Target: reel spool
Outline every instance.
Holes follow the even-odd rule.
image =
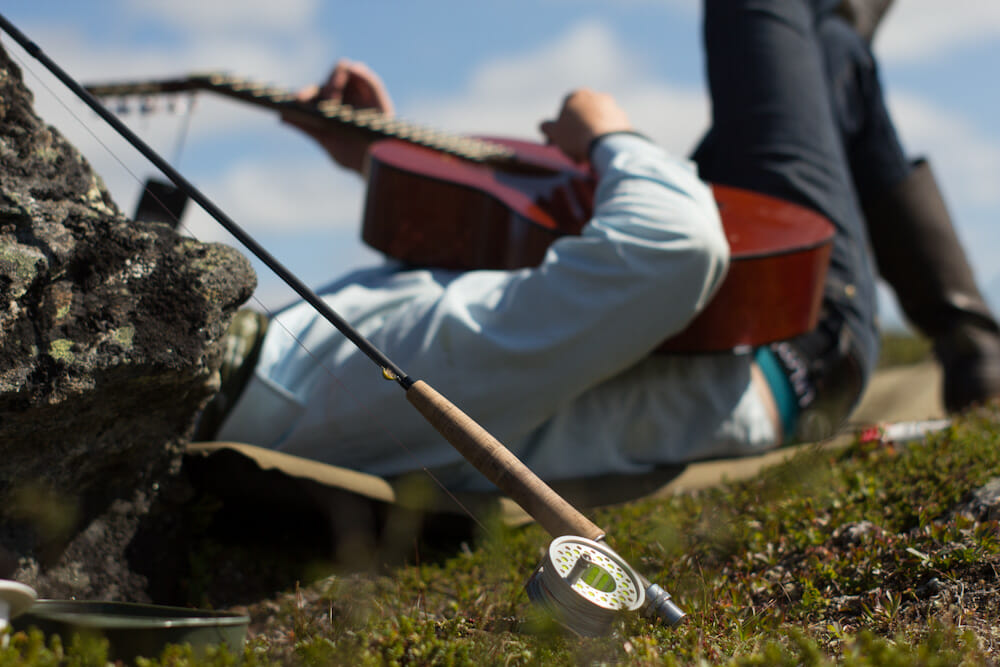
[[[638,610],[645,602],[645,593],[640,578],[624,560],[608,546],[582,537],[564,536],[554,539],[548,549],[545,559],[525,585],[530,599],[548,611],[561,625],[584,637],[594,637],[606,635],[619,612]]]

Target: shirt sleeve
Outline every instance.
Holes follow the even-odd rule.
[[[361,275],[322,297],[412,378],[427,381],[508,446],[521,441],[584,391],[629,368],[682,328],[706,305],[726,274],[729,252],[711,189],[698,178],[692,163],[676,158],[639,136],[615,133],[595,144],[591,161],[598,175],[594,214],[579,236],[562,237],[552,244],[540,266],[511,271],[382,270]],[[269,332],[253,382],[230,418],[227,436],[382,475],[399,473],[408,464],[385,454],[399,449],[398,444],[376,446],[387,437],[378,422],[392,423],[392,440],[406,442],[408,452],[425,466],[446,465],[460,458],[403,398],[398,386],[380,379],[371,361],[304,305],[283,312]]]
[[[438,368],[485,368],[505,378],[530,371],[539,386],[550,384],[556,395],[566,396],[568,384],[583,390],[637,362],[671,335],[680,331],[706,305],[722,281],[728,265],[729,251],[711,189],[698,178],[692,163],[675,158],[643,138],[626,134],[605,136],[595,147],[592,162],[599,176],[593,217],[578,236],[562,237],[552,245],[540,266],[513,272],[473,271],[455,277],[423,315],[426,328],[419,355],[430,354]]]

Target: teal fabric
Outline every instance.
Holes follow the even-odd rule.
[[[769,348],[761,347],[756,351],[755,360],[765,377],[777,405],[785,441],[789,441],[794,434],[799,414],[799,410],[795,394],[788,377]]]

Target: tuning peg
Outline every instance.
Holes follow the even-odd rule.
[[[141,98],[139,109],[141,114],[150,114],[156,112],[158,106],[156,98],[151,96]]]
[[[166,109],[168,113],[180,115],[187,113],[192,108],[192,98],[188,96],[170,96],[166,102]]]

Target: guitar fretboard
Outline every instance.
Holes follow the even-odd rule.
[[[502,144],[448,133],[399,119],[371,109],[361,109],[333,101],[326,101],[315,104],[300,101],[293,93],[283,89],[221,73],[212,73],[173,79],[103,83],[84,86],[89,93],[99,98],[147,97],[188,92],[207,91],[281,111],[291,110],[312,115],[383,138],[392,138],[423,146],[473,162],[504,164],[515,159],[514,151]]]

